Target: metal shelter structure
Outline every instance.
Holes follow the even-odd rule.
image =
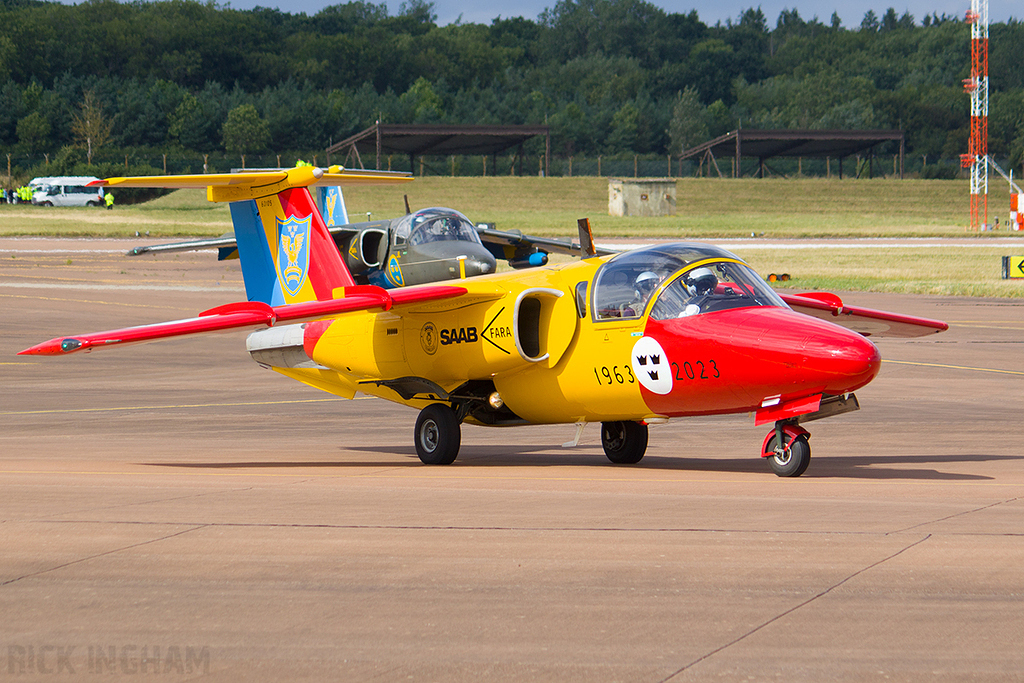
[[[742,177],[741,163],[742,157],[756,157],[758,161],[758,177],[764,177],[765,161],[775,157],[785,157],[836,158],[840,159],[839,178],[843,177],[842,161],[849,156],[867,152],[869,156],[869,176],[873,174],[873,148],[883,142],[899,142],[899,175],[902,180],[904,169],[905,137],[902,130],[822,130],[800,129],[738,129],[685,151],[677,159],[699,159],[717,167],[716,158],[731,156],[735,159],[733,177]]]
[[[975,231],[988,223],[987,201],[988,197],[988,171],[989,159],[987,155],[989,95],[988,62],[989,16],[988,0],[972,0],[970,9],[966,14],[966,22],[971,25],[971,76],[963,81],[965,90],[971,97],[971,123],[968,154],[961,155],[962,167],[970,167],[970,228]]]
[[[328,160],[332,154],[345,154],[344,165],[350,167],[353,160],[357,163],[359,168],[364,168],[363,155],[375,155],[374,167],[380,170],[382,156],[394,154],[408,155],[411,167],[414,171],[416,156],[433,155],[489,155],[496,159],[496,155],[512,148],[517,148],[518,173],[522,174],[523,145],[526,140],[542,134],[545,138],[545,175],[548,175],[548,160],[550,156],[550,132],[548,126],[491,126],[407,125],[383,124],[378,121],[372,126],[327,148]]]

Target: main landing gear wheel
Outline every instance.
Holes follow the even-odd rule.
[[[616,422],[603,422],[601,428],[601,441],[606,455],[611,462],[618,464],[634,464],[639,462],[644,456],[648,443],[648,428],[646,424],[629,421],[620,421]]]
[[[804,473],[810,463],[811,451],[806,434],[795,437],[785,450],[767,458],[770,468],[778,477],[798,477]],[[775,452],[778,442],[778,436],[772,436],[768,444],[768,449]]]
[[[454,410],[442,403],[436,403],[428,406],[421,411],[415,425],[414,440],[418,456],[424,464],[437,465],[449,465],[456,459],[461,443],[461,428]]]

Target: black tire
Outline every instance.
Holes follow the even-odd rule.
[[[90,207],[99,207],[103,205],[98,201],[90,201],[86,204]]]
[[[606,455],[611,462],[618,464],[636,464],[643,458],[648,444],[648,428],[646,424],[629,421],[620,421],[618,422],[603,422],[601,426],[601,441]]]
[[[435,465],[449,465],[456,459],[461,443],[461,431],[459,422],[454,411],[445,404],[437,403],[428,406],[421,411],[415,425],[414,440],[418,456],[424,464]]]
[[[804,473],[809,465],[811,457],[811,450],[806,435],[800,435],[794,439],[790,446],[789,452],[784,456],[774,455],[767,458],[771,470],[779,477],[799,477]],[[768,450],[774,450],[777,443],[777,437],[773,436],[768,445]]]
[[[45,201],[41,203],[41,206],[46,207],[52,207],[53,205],[53,203],[49,201]]]

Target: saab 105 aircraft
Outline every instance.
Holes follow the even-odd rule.
[[[395,219],[350,223],[344,197],[339,186],[320,186],[317,195],[320,213],[348,269],[357,283],[374,285],[389,289],[496,272],[496,259],[506,260],[513,270],[547,265],[549,252],[580,255],[580,245],[568,241],[525,235],[518,231],[500,231],[486,225],[476,225],[459,211],[441,206],[411,212],[406,199],[406,214]],[[128,252],[129,256],[218,248],[218,260],[238,258],[237,241],[232,233],[221,237],[168,244],[136,247]],[[407,173],[389,173],[388,177],[412,180]],[[594,249],[597,254],[610,255],[613,251]]]
[[[758,451],[778,476],[800,476],[810,463],[809,434],[802,424],[859,408],[854,392],[877,376],[881,360],[878,348],[863,335],[917,336],[946,330],[944,322],[846,306],[832,294],[781,297],[741,259],[717,247],[692,243],[662,244],[605,257],[591,255],[572,263],[390,290],[354,282],[307,188],[385,178],[378,173],[302,167],[279,173],[115,178],[99,182],[107,187],[207,187],[209,200],[231,202],[248,301],[224,305],[185,320],[51,339],[20,353],[56,356],[118,345],[238,328],[254,328],[245,344],[255,362],[296,380],[349,399],[361,392],[418,409],[413,438],[419,458],[426,464],[451,464],[459,453],[462,422],[488,426],[565,423],[577,425],[575,445],[586,423],[599,422],[604,452],[613,463],[639,463],[648,445],[648,425],[686,416],[754,412],[756,425],[774,423]]]

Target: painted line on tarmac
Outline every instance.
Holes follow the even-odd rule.
[[[911,249],[928,249],[941,248],[945,249],[962,248],[1001,249],[1018,246],[1024,247],[1024,239],[1012,239],[1000,242],[969,243],[953,242],[924,242],[918,243],[911,241],[885,242],[876,242],[872,241],[831,243],[827,242],[762,242],[758,241],[698,240],[702,242],[707,242],[726,249],[814,250],[831,249],[890,249],[894,248]],[[596,243],[597,247],[614,251],[628,251],[666,243],[667,241],[627,243]]]
[[[89,253],[102,254],[125,254],[125,249],[93,249],[75,248],[53,249],[13,249],[0,247],[0,253],[33,254],[85,254]]]
[[[222,291],[243,292],[245,288],[234,286],[190,286],[168,285],[114,285],[92,284],[46,283],[0,282],[0,287],[18,289],[49,289],[72,290],[133,291],[170,291],[193,292],[217,292]]]
[[[887,363],[917,366],[964,370],[1002,374],[1019,375],[1024,375],[1024,371],[1017,371],[976,367],[942,364],[919,362],[902,361],[883,359],[882,362]]]
[[[0,416],[18,416],[52,414],[64,414],[98,412],[109,412],[151,410],[185,409],[220,407],[258,406],[271,405],[304,404],[352,400],[367,400],[375,397],[369,396],[361,396],[353,399],[335,398],[252,402],[197,404],[191,404],[156,406],[131,406],[67,409],[52,409],[29,411],[20,411],[0,412]]]
[[[1003,249],[1013,246],[1024,246],[1024,243],[1011,245],[1003,244],[957,244],[925,243],[919,244],[902,242],[894,243],[869,243],[865,244],[857,243],[828,244],[814,243],[794,244],[749,242],[751,243],[721,244],[717,246],[730,247],[737,249],[762,249],[785,250],[830,249],[890,249],[894,248],[909,249],[930,249],[934,248],[953,249],[970,248]]]
[[[811,536],[889,536],[898,532],[889,532],[827,529],[823,530],[798,530],[763,528],[687,527],[538,526],[484,525],[377,524],[365,523],[344,524],[312,522],[187,522],[163,521],[83,519],[74,518],[70,519],[41,519],[19,520],[18,524],[51,525],[69,525],[73,524],[153,527],[190,525],[202,528],[251,528],[270,529],[285,528],[310,529],[431,531],[549,532],[563,533],[575,531],[625,533],[696,533],[765,535],[769,534]],[[1023,534],[1009,532],[997,534],[960,532],[943,534],[943,536],[990,536],[1017,537]],[[1008,501],[1000,501],[996,506]]]
[[[34,296],[6,294],[0,293],[0,298],[10,298],[29,299],[35,301],[52,301],[70,303],[82,303],[144,308],[166,309],[180,311],[185,311],[194,312],[195,308],[187,308],[168,305],[134,304],[134,303],[88,300],[54,297]]]
[[[950,321],[945,321],[954,326],[973,329],[988,329],[1012,331],[1021,331],[1023,328],[1024,322],[1004,323],[1002,325],[998,324],[991,325],[955,323]],[[1005,326],[1011,324],[1019,326]]]

